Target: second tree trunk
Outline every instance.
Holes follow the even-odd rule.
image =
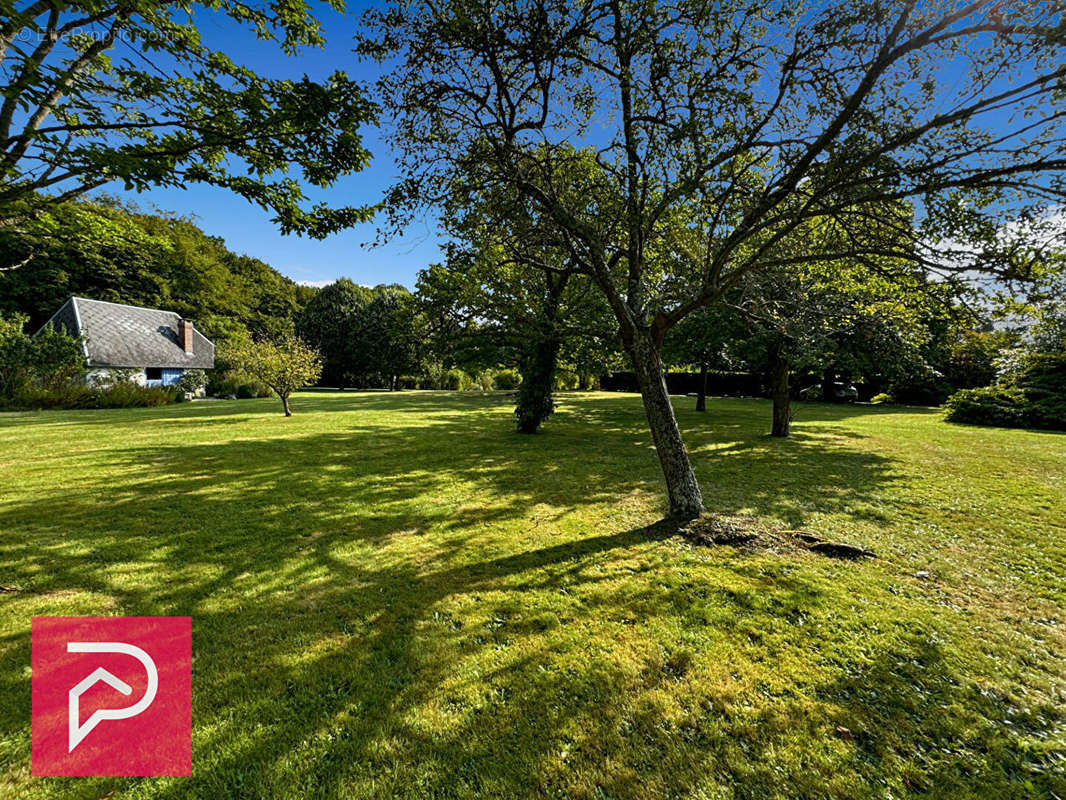
[[[701,412],[706,412],[707,378],[708,371],[706,361],[700,363],[700,370],[698,382],[698,389],[696,407],[696,411]]]

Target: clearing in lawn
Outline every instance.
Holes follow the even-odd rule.
[[[517,436],[505,395],[427,393],[297,395],[291,420],[281,417],[276,400],[189,404],[155,409],[0,414],[0,797],[11,798],[709,797],[714,798],[833,797],[1066,798],[1066,435],[949,426],[934,412],[902,408],[802,405],[790,440],[770,439],[767,401],[714,400],[704,416],[679,401],[679,418],[710,508],[872,549],[877,560],[841,561],[800,550],[693,546],[658,525],[665,494],[638,396],[569,393],[540,436]],[[193,619],[193,778],[30,778],[30,619],[32,615],[191,615]]]

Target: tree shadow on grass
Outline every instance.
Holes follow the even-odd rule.
[[[833,622],[840,599],[815,570],[727,550],[697,555],[675,541],[664,525],[612,526],[612,509],[620,496],[659,491],[658,465],[633,400],[586,412],[572,400],[542,437],[517,437],[487,399],[462,401],[409,424],[377,425],[342,416],[324,432],[252,440],[118,445],[97,456],[108,470],[76,487],[62,486],[1,509],[0,563],[32,613],[46,613],[70,593],[91,592],[84,605],[106,597],[114,614],[192,614],[194,622],[194,777],[187,780],[98,779],[36,783],[44,796],[97,797],[130,787],[147,797],[684,796],[716,786],[745,797],[801,777],[804,754],[858,774],[849,796],[868,796],[881,766],[857,762],[854,749],[823,747],[827,722],[852,725],[869,700],[844,682],[780,697],[770,714],[744,699],[762,692],[762,660],[833,648],[854,634]],[[797,473],[810,500],[826,508],[872,492],[892,478],[891,462],[858,449],[843,433],[801,434],[793,442],[768,445],[750,423],[690,435],[700,476],[724,509],[745,507],[802,521],[802,509],[780,504],[769,481],[716,492],[744,475]],[[28,758],[28,632],[7,637],[0,667],[0,722],[5,731],[22,730],[10,761]],[[914,707],[906,679],[880,675],[885,713],[898,706],[916,738],[929,725],[938,744],[951,745],[962,734],[944,720]],[[886,666],[908,657],[907,644],[892,639],[884,645]],[[942,703],[969,703],[971,696],[946,678]],[[810,742],[796,743],[788,730],[806,709]],[[989,724],[972,734],[974,744],[991,746],[1000,732]],[[906,739],[884,742],[882,764],[911,745]],[[834,785],[832,775],[807,776],[815,795]],[[826,620],[822,637],[808,640],[810,618]],[[811,696],[830,710],[809,717]],[[353,408],[326,397],[320,410]],[[974,779],[959,784],[979,796],[983,785]],[[553,523],[547,532],[534,522],[546,514]],[[949,675],[941,658],[927,669]]]

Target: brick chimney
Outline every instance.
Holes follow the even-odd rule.
[[[180,319],[178,325],[178,337],[179,343],[187,354],[193,354],[193,322],[185,319]]]

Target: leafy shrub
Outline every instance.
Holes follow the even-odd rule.
[[[165,405],[175,401],[177,393],[172,387],[147,387],[131,382],[116,382],[109,386],[95,389],[94,407],[103,409],[113,408],[153,407]]]
[[[192,369],[184,372],[177,382],[174,387],[181,395],[188,394],[197,394],[203,390],[206,386],[207,381],[205,371],[197,369]]]
[[[209,395],[219,397],[231,395],[235,395],[240,382],[233,374],[227,371],[214,370],[209,375],[207,379],[206,390]]]
[[[893,396],[887,393],[878,393],[871,397],[870,402],[873,404],[890,404],[895,402]]]
[[[97,392],[85,382],[73,380],[63,385],[46,387],[33,383],[24,384],[10,397],[6,399],[5,406],[14,409],[31,409],[35,410],[56,409],[85,409],[97,407]]]
[[[570,390],[578,388],[579,383],[579,378],[577,374],[568,370],[558,369],[555,374],[553,384],[556,391]]]
[[[1014,383],[1024,394],[1026,405],[1025,409],[1026,425],[1036,428],[1059,430],[1066,430],[1066,353],[1054,355],[1050,354],[1040,354],[1031,356],[1027,367],[1021,371]]]
[[[210,377],[207,381],[207,394],[217,397],[235,396],[241,398],[258,398],[271,396],[270,389],[266,385],[254,380],[249,380],[247,376],[231,371],[227,376],[220,378]]]
[[[419,387],[419,378],[416,376],[408,375],[398,376],[396,384],[396,389],[404,390],[415,389]]]
[[[1012,387],[991,386],[960,390],[948,398],[944,405],[948,411],[947,417],[948,421],[976,424],[1016,427],[1023,425],[1023,415],[1024,397],[1021,391]]]
[[[517,389],[521,381],[521,376],[515,369],[505,369],[496,373],[495,378],[495,385],[497,389],[508,391]]]
[[[495,374],[490,370],[484,370],[477,375],[474,379],[475,386],[482,391],[492,391],[496,386]]]
[[[933,406],[942,405],[955,389],[941,376],[933,374],[896,382],[890,387],[890,392],[896,402],[908,405],[916,405]]]
[[[1060,430],[1066,430],[1066,355],[1030,354],[1023,359],[1023,363],[1015,365],[1008,379],[994,386],[960,391],[951,396],[946,403],[948,421],[978,424]]]
[[[461,369],[453,368],[443,373],[440,377],[440,384],[438,388],[455,391],[459,390],[463,391],[468,390],[473,387],[473,381],[469,375]]]
[[[84,357],[79,339],[51,327],[41,332],[40,336],[30,337],[23,331],[28,317],[17,315],[9,319],[0,318],[0,404],[18,406],[17,398],[35,396],[64,387],[81,376],[84,366]]]
[[[426,365],[424,375],[420,381],[420,387],[424,389],[439,389],[443,388],[442,384],[445,371],[439,362],[431,362]]]
[[[175,402],[179,393],[170,387],[145,387],[135,383],[119,381],[91,384],[81,380],[76,380],[60,386],[48,387],[33,385],[24,388],[10,405],[15,408],[41,410],[46,409],[104,409],[160,406]]]

